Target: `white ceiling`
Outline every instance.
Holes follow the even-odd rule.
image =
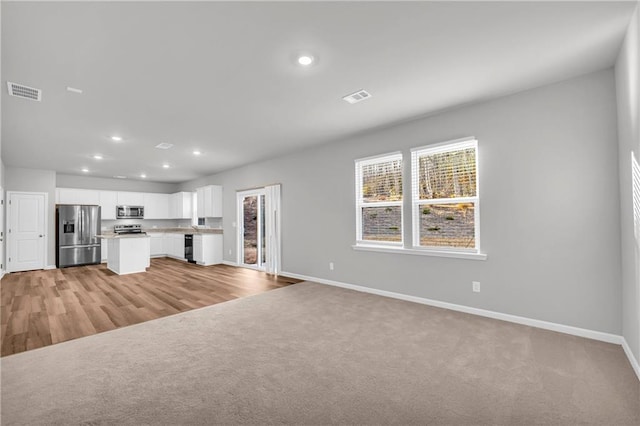
[[[82,174],[81,167],[88,167],[92,176],[124,175],[135,179],[143,171],[151,181],[180,182],[448,108],[504,95],[612,66],[636,2],[544,2],[540,3],[426,2],[289,2],[227,3],[115,2],[2,2],[2,158],[6,166],[47,169],[68,174]],[[6,80],[43,89],[42,103],[8,96]],[[319,59],[315,66],[305,69],[295,64],[295,53],[309,51]],[[374,97],[352,106],[341,97],[364,88]],[[153,148],[161,141],[176,145],[166,152]],[[110,135],[122,135],[123,143],[112,143]],[[66,91],[67,86],[83,89],[82,95]],[[199,158],[190,154],[196,148],[204,152]],[[90,158],[97,153],[105,155],[101,161]],[[172,167],[166,171],[160,166],[167,161]]]

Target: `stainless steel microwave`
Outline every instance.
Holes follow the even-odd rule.
[[[127,219],[131,218],[144,219],[144,206],[116,206],[116,219]]]

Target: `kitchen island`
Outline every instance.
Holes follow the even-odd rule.
[[[144,234],[98,235],[99,238],[106,239],[108,248],[107,253],[107,268],[117,274],[121,275],[144,272],[150,265],[150,239],[148,235]]]

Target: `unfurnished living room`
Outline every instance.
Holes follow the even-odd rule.
[[[7,425],[182,425],[208,424],[383,425],[640,425],[640,3],[636,1],[76,1],[0,1],[1,34],[0,255],[0,424]]]

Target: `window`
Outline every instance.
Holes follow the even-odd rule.
[[[412,169],[412,212],[413,248],[427,248],[439,250],[479,253],[479,212],[477,174],[477,141],[473,139],[466,139],[415,149],[411,151]]]
[[[634,233],[637,245],[640,245],[640,166],[637,161],[635,157],[633,150],[631,154],[632,187],[632,200],[634,223]]]
[[[357,244],[368,244],[398,246],[402,246],[403,241],[402,224],[403,220],[402,173],[402,153],[395,153],[378,157],[356,160],[356,210]]]

